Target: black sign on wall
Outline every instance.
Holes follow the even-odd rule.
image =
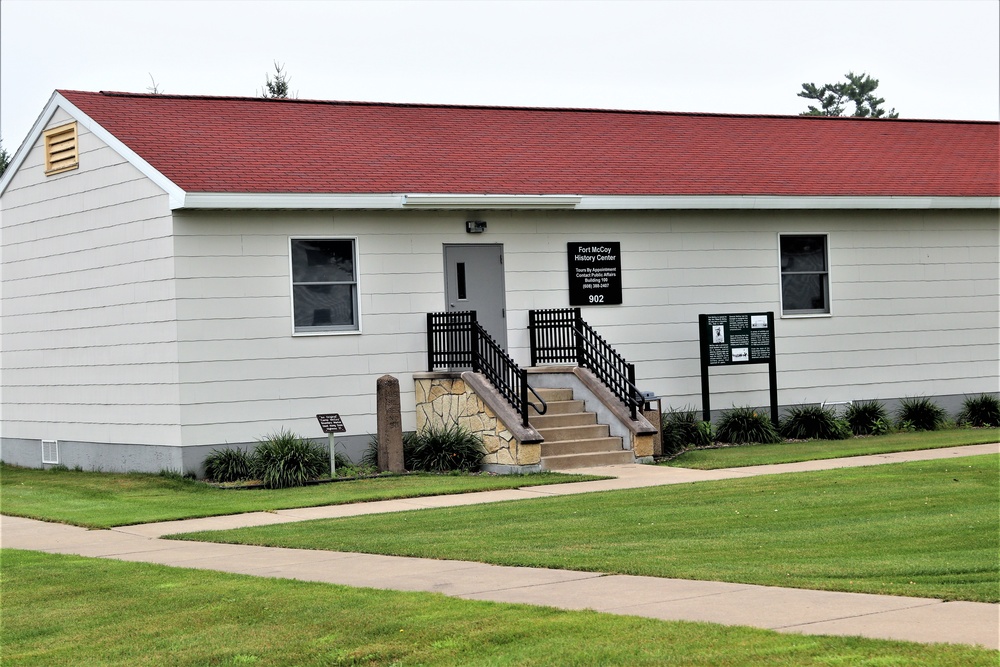
[[[568,242],[567,247],[569,289],[569,301],[571,306],[608,305],[618,305],[622,303],[621,261],[620,242]]]
[[[714,366],[767,363],[769,372],[769,392],[772,422],[777,426],[778,420],[777,386],[773,328],[774,324],[774,312],[759,313],[707,314],[699,315],[702,382],[703,420],[710,420],[709,368]]]

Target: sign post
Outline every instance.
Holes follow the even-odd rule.
[[[622,303],[621,256],[620,242],[568,242],[567,253],[570,306],[618,305]]]
[[[330,460],[331,478],[335,478],[335,434],[345,432],[346,430],[339,414],[333,413],[315,415],[324,433],[328,434],[329,438]]]
[[[776,369],[773,328],[774,311],[763,313],[727,314],[700,314],[699,319],[702,383],[703,419],[709,422],[711,411],[710,404],[709,371],[710,366],[768,363],[769,371],[769,396],[771,407],[771,421],[778,426],[778,411]]]

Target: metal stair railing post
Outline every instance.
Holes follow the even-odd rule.
[[[470,343],[472,362],[472,371],[477,373],[481,371],[482,367],[482,362],[480,348],[480,334],[481,328],[476,319],[474,311],[473,312],[470,330]]]
[[[632,363],[627,363],[628,377],[628,391],[634,392],[631,401],[629,401],[630,413],[631,418],[634,422],[637,418],[637,406],[636,402],[639,398],[636,394],[636,383],[635,365]]]
[[[581,309],[577,306],[574,310],[574,324],[573,331],[576,345],[577,365],[583,367],[587,367],[585,363],[584,340],[582,334],[585,330],[586,323],[582,319]]]
[[[427,364],[428,372],[433,372],[434,366],[434,360],[435,344],[433,327],[434,329],[434,318],[432,313],[427,313],[426,331],[427,343]]]
[[[520,396],[522,423],[522,427],[528,427],[529,416],[528,415],[528,408],[529,404],[528,399],[528,394],[527,369],[519,369],[520,381]]]
[[[531,367],[537,366],[537,336],[536,311],[530,309],[529,314],[529,329],[530,351],[530,363]]]

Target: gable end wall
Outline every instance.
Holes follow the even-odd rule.
[[[177,397],[176,342],[171,219],[166,194],[81,125],[79,129],[80,169],[45,177],[42,138],[30,150],[0,201],[2,264],[2,359],[2,458],[11,463],[23,451],[38,459],[34,443],[43,439],[90,443],[179,445]],[[88,458],[79,447],[80,462],[74,462],[72,446],[61,447],[65,465],[87,465]],[[47,126],[52,127],[73,120],[59,109]],[[112,463],[99,466],[106,470],[116,467]]]

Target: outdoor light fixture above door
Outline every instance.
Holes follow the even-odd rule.
[[[487,221],[475,220],[466,221],[466,229],[467,233],[482,233],[486,231],[487,225]]]

